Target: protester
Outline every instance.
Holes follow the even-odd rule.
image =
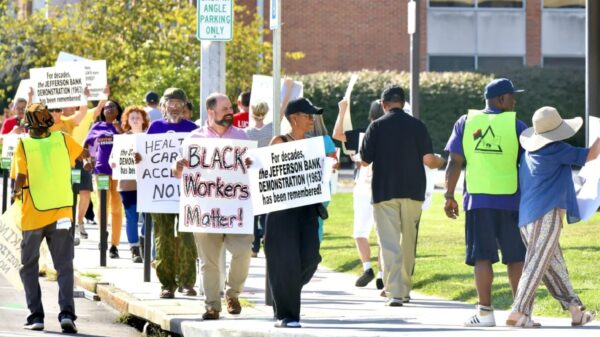
[[[325,153],[327,157],[333,158],[336,162],[334,169],[337,168],[337,150],[333,141],[326,128],[322,114],[318,114],[313,116],[313,128],[305,134],[306,138],[317,137],[322,137],[323,141],[324,141]],[[318,233],[319,241],[322,241],[323,237],[323,230],[324,220],[327,220],[320,217],[318,219],[319,224]],[[329,201],[323,203],[323,207],[326,209],[329,205]],[[330,189],[332,184],[334,182],[330,182]]]
[[[23,98],[17,98],[16,102],[14,105],[14,109],[15,115],[5,120],[3,124],[0,132],[2,135],[10,133],[20,134],[26,132],[25,128],[23,127],[25,111],[27,105],[27,101]]]
[[[318,208],[323,206],[319,204],[297,207],[269,213],[266,220],[267,223],[264,242],[267,261],[268,275],[274,302],[273,309],[277,322],[274,326],[284,328],[300,328],[301,291],[303,286],[309,282],[316,270],[321,259],[319,252],[320,243],[318,233],[319,224],[318,219]],[[290,101],[285,110],[285,115],[292,127],[292,131],[285,135],[273,137],[270,145],[305,139],[307,133],[313,129],[315,115],[323,114],[323,109],[316,107],[306,98],[301,98]]]
[[[494,274],[492,264],[498,262],[498,247],[502,253],[502,263],[507,265],[507,273],[514,297],[521,275],[525,253],[525,249],[518,230],[519,191],[518,180],[518,157],[521,151],[517,138],[526,127],[524,123],[516,118],[514,93],[519,92],[507,78],[494,79],[486,85],[484,96],[487,106],[482,110],[469,110],[468,114],[461,116],[454,125],[453,130],[445,149],[450,153],[446,173],[445,214],[451,218],[457,218],[459,211],[458,204],[454,197],[455,188],[463,166],[466,160],[465,183],[463,191],[463,206],[466,212],[465,220],[466,248],[466,264],[474,267],[475,283],[479,301],[474,315],[464,322],[465,326],[474,327],[495,326],[495,321],[491,295]]]
[[[144,109],[149,116],[151,122],[158,120],[163,119],[162,111],[159,108],[159,101],[160,99],[158,94],[152,91],[148,91],[145,96],[145,101],[147,105]]]
[[[25,124],[29,129],[29,137],[21,138],[14,154],[15,167],[12,174],[16,179],[12,197],[22,199],[21,226],[22,230],[20,275],[24,286],[26,299],[30,314],[23,328],[31,330],[43,330],[45,315],[41,300],[42,296],[38,277],[39,269],[40,245],[44,237],[47,242],[57,274],[59,289],[59,304],[60,310],[58,317],[63,333],[77,333],[75,322],[76,318],[73,296],[74,279],[73,266],[74,249],[73,238],[70,233],[72,217],[73,194],[71,186],[71,168],[75,163],[75,159],[82,154],[82,148],[70,135],[59,132],[50,133],[49,129],[53,124],[53,119],[44,104],[31,104],[27,110]],[[54,165],[46,165],[49,161]]]
[[[120,194],[125,212],[126,222],[126,231],[133,263],[142,263],[142,258],[140,250],[140,241],[138,231],[137,193],[137,184],[135,179],[133,180],[119,180],[117,184],[117,190]],[[125,134],[138,134],[143,133],[148,129],[149,123],[149,117],[143,108],[135,106],[127,107],[122,116],[122,127]],[[115,168],[118,155],[113,152],[111,154],[111,168]]]
[[[197,251],[192,233],[180,232],[175,233],[176,229],[176,214],[156,214],[151,214],[154,227],[156,254],[155,264],[157,275],[161,284],[160,298],[174,299],[174,293],[178,285],[184,295],[189,296],[196,296],[197,292],[193,288],[196,281],[196,267]],[[160,105],[164,111],[164,118],[152,122],[146,133],[151,134],[158,134],[174,132],[189,132],[197,128],[193,122],[182,119],[183,109],[188,99],[183,89],[176,88],[167,88],[160,100],[165,103]],[[143,159],[138,153],[135,158],[138,162]]]
[[[183,119],[189,120],[192,121],[193,109],[193,104],[191,101],[187,101],[184,107],[183,115]]]
[[[401,306],[410,299],[418,230],[422,206],[425,196],[426,180],[423,164],[435,170],[444,164],[444,159],[433,154],[432,143],[426,126],[420,121],[404,112],[405,96],[404,91],[399,86],[393,85],[386,88],[381,95],[381,102],[385,115],[370,124],[365,134],[360,152],[362,166],[373,164],[372,194],[373,210],[384,267],[383,278],[387,297],[386,306]]]
[[[368,240],[374,224],[371,188],[372,174],[372,165],[364,167],[358,166],[356,173],[355,182],[353,190],[353,206],[354,213],[353,234],[358,252],[363,268],[363,274],[355,281],[355,286],[360,287],[364,287],[374,279],[375,275],[371,265],[371,252]],[[345,143],[349,140],[343,130],[343,122],[349,103],[348,99],[344,99],[338,103],[339,111],[332,138]],[[369,114],[369,122],[371,123],[376,120],[384,114],[380,101],[376,100],[371,103]],[[378,262],[379,270],[376,281],[376,288],[380,290],[384,288],[383,277],[383,266],[381,262],[381,255],[379,251],[378,258]],[[359,134],[367,132],[365,128],[348,131],[348,136],[352,138],[352,143],[359,144]],[[351,157],[353,162],[360,163],[360,155],[356,154]],[[408,262],[408,259],[403,259],[404,263]]]
[[[248,91],[241,93],[238,98],[237,105],[238,109],[238,113],[234,113],[233,126],[240,128],[244,128],[248,127],[249,123],[249,110],[251,93]]]
[[[261,101],[251,107],[251,117],[254,122],[254,126],[246,128],[245,131],[248,139],[257,141],[258,148],[268,146],[273,135],[273,123],[264,124],[264,119],[269,110],[267,102]],[[264,233],[266,214],[262,214],[254,217],[254,240],[252,244],[252,250],[251,257],[257,257],[260,250],[261,241]]]
[[[600,153],[600,139],[596,139],[590,149],[574,147],[563,141],[576,134],[584,122],[580,117],[564,121],[554,107],[542,107],[535,112],[532,119],[533,127],[524,130],[520,137],[521,146],[526,150],[520,161],[519,172],[519,180],[522,192],[519,210],[519,226],[521,235],[527,249],[523,270],[514,299],[512,311],[506,320],[506,325],[527,328],[541,326],[531,319],[534,299],[539,283],[543,280],[549,293],[559,302],[564,310],[569,310],[572,317],[571,326],[580,326],[591,322],[595,317],[595,313],[587,310],[573,289],[559,243],[565,211],[567,223],[573,223],[581,220],[572,177],[572,166],[583,166],[586,162],[596,159]]]
[[[119,123],[123,112],[121,106],[115,100],[109,100],[105,105],[99,117],[100,121],[94,124],[90,130],[84,142],[84,147],[90,150],[90,156],[95,159],[94,172],[99,180],[99,175],[107,175],[109,183],[105,208],[110,204],[111,220],[111,246],[109,250],[109,257],[114,259],[119,257],[118,246],[120,242],[122,223],[122,212],[121,199],[117,189],[116,183],[112,178],[112,169],[109,160],[113,145],[114,135],[122,133],[122,129]],[[98,215],[102,205],[98,205]],[[101,192],[99,188],[98,193],[99,200]]]
[[[219,319],[221,310],[220,281],[222,252],[223,246],[231,253],[231,259],[226,284],[225,296],[228,314],[240,314],[242,309],[239,300],[239,296],[242,291],[248,274],[251,256],[250,248],[253,240],[253,235],[247,234],[194,233],[198,248],[201,265],[201,274],[205,297],[205,304],[206,312],[201,316],[205,320],[214,320]],[[230,100],[226,95],[219,93],[213,93],[206,98],[206,108],[208,117],[207,124],[190,133],[189,138],[207,138],[248,140],[243,130],[232,126],[233,120],[233,110]],[[174,173],[177,177],[181,177],[182,169],[190,164],[184,159],[179,159],[173,169]]]

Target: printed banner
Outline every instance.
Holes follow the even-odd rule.
[[[78,107],[87,103],[87,100],[83,94],[84,89],[86,85],[85,78],[85,70],[83,64],[79,63],[60,63],[55,67],[30,69],[30,78],[32,82],[34,91],[33,102],[40,102],[45,104],[51,109],[69,107]]]
[[[89,95],[88,100],[107,100],[109,96],[104,93],[104,90],[107,84],[107,68],[105,60],[98,60],[94,61],[88,61],[82,62],[84,66],[85,70],[85,80],[87,85],[90,92],[90,97]]]
[[[181,151],[181,145],[184,139],[189,133],[165,133],[161,134],[144,134],[136,136],[136,152],[140,154],[142,158],[141,162],[137,164],[136,170],[137,176],[137,208],[138,212],[179,214],[180,185],[180,180],[174,177],[171,170],[172,163],[176,161]]]
[[[113,146],[110,159],[111,165],[114,163],[112,178],[118,180],[135,180],[137,177],[135,160],[136,144],[136,135],[128,134],[124,134],[122,135],[114,135]]]
[[[188,138],[183,142],[183,157],[189,161],[190,167],[184,169],[181,181],[182,195],[180,201],[179,224],[179,230],[187,232],[217,233],[236,234],[252,234],[254,229],[254,221],[249,183],[249,177],[244,161],[248,150],[256,148],[258,142],[254,141],[227,139]]]
[[[324,142],[322,136],[308,139],[283,143],[248,151],[253,163],[249,170],[250,178],[250,189],[254,214],[257,215],[331,200],[330,195],[329,179],[332,174],[326,174],[325,170],[330,170],[326,164]]]
[[[14,155],[15,149],[18,144],[19,139],[25,136],[29,136],[26,134],[6,134],[2,136],[2,155],[1,153],[2,161],[2,168],[6,168],[10,168],[10,163]],[[4,163],[8,163],[8,167],[5,167]]]

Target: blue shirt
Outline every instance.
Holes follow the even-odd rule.
[[[549,144],[534,152],[526,152],[522,157],[519,172],[520,185],[522,193],[519,210],[519,228],[529,224],[540,218],[554,208],[567,209],[567,222],[572,223],[580,220],[579,211],[576,199],[576,195],[572,178],[572,165],[584,166],[590,149],[574,147],[564,142],[560,141]]]
[[[481,208],[487,208],[509,210],[519,210],[519,202],[520,194],[518,190],[515,194],[509,195],[469,194],[466,187],[466,179],[463,191],[463,206],[465,211]],[[454,123],[453,131],[449,139],[445,148],[447,152],[461,155],[464,159],[464,151],[462,142],[467,115],[463,115]],[[525,123],[517,119],[516,124],[517,138],[528,127]],[[499,110],[488,108],[483,112],[488,113],[497,114],[503,112]],[[523,150],[519,145],[519,155]]]

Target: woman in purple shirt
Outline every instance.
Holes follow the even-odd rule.
[[[107,206],[110,202],[111,216],[111,225],[112,229],[111,238],[111,246],[109,250],[109,254],[110,258],[118,258],[118,245],[120,241],[123,214],[122,211],[121,198],[117,190],[117,186],[116,182],[112,180],[112,169],[109,160],[113,145],[113,136],[120,133],[121,128],[120,123],[121,116],[123,111],[117,101],[109,100],[105,105],[99,117],[100,121],[93,124],[84,142],[84,148],[88,149],[91,157],[95,160],[94,171],[95,175],[108,175],[109,183],[109,189],[107,195]],[[100,191],[98,188],[98,196],[100,196]],[[99,208],[97,213],[100,214]]]

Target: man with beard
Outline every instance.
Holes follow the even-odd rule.
[[[221,266],[221,253],[223,244],[232,256],[226,283],[227,288],[225,294],[228,314],[240,314],[241,306],[238,299],[248,274],[251,257],[251,246],[254,238],[253,234],[229,234],[195,233],[201,261],[201,274],[205,295],[205,305],[206,311],[202,316],[204,320],[214,320],[219,319],[221,308],[220,284]],[[218,138],[248,140],[248,138],[243,130],[232,126],[233,120],[233,111],[231,102],[226,95],[219,93],[213,93],[206,100],[206,107],[208,114],[207,124],[189,134],[189,138]],[[180,179],[184,167],[189,167],[189,162],[185,159],[179,159],[173,169],[174,175]]]
[[[197,255],[197,251],[192,233],[178,232],[176,238],[175,229],[176,214],[152,214],[156,244],[156,273],[161,283],[161,289],[160,298],[174,298],[174,291],[179,286],[180,292],[187,296],[196,296],[197,294],[193,287],[196,281],[196,270],[195,266]],[[146,134],[155,134],[175,132],[189,132],[197,128],[194,123],[183,118],[183,111],[187,98],[185,91],[178,88],[167,88],[164,93],[163,98],[165,102],[163,106],[165,118],[153,121]],[[142,158],[137,154],[138,163]]]

